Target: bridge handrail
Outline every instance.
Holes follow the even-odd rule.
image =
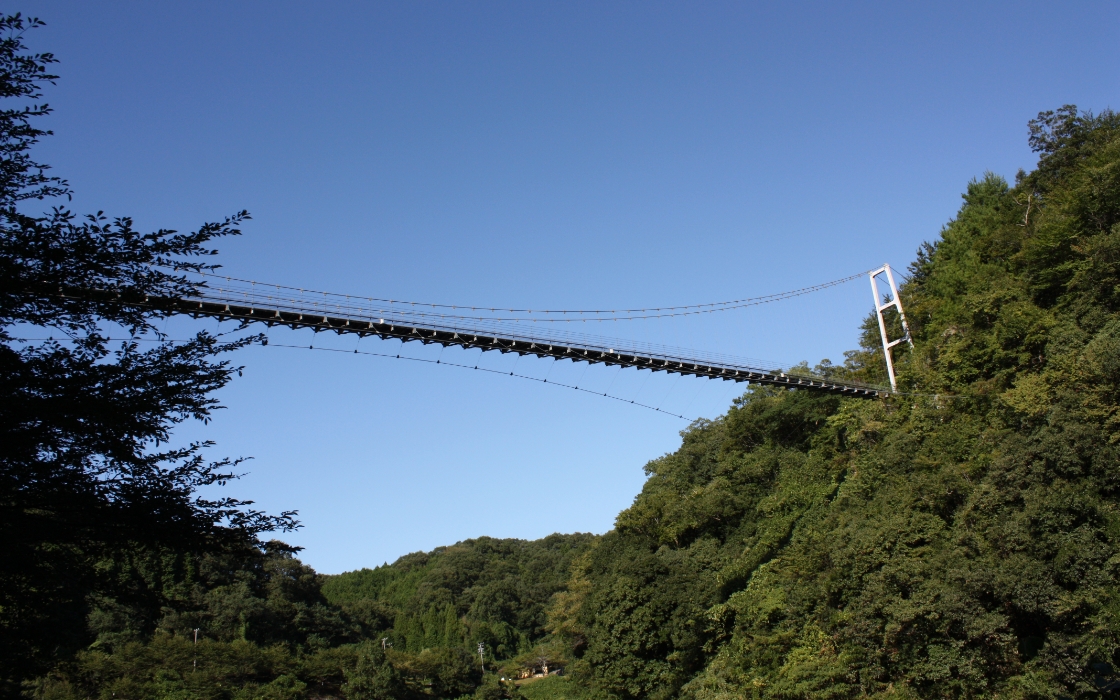
[[[621,366],[739,382],[748,382],[864,398],[887,397],[891,392],[883,387],[858,382],[811,376],[788,372],[779,368],[769,368],[636,351],[622,347],[597,346],[590,343],[559,343],[551,339],[514,333],[495,335],[479,329],[466,328],[451,324],[429,324],[422,326],[389,318],[364,318],[326,315],[317,310],[266,308],[211,297],[195,298],[179,298],[133,295],[115,290],[57,289],[43,292],[51,296],[84,301],[111,302],[153,309],[166,313],[240,321],[244,324],[258,323],[341,333],[353,333],[362,337],[374,335],[386,339],[502,352]]]

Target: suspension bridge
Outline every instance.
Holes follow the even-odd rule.
[[[736,382],[744,382],[862,398],[888,397],[896,388],[890,349],[910,336],[888,341],[883,311],[896,306],[905,330],[905,320],[889,266],[812,286],[771,295],[715,303],[638,309],[595,309],[533,310],[400,301],[309,290],[205,273],[196,295],[183,298],[154,297],[122,298],[118,291],[58,290],[58,295],[136,305],[167,313],[283,327],[437,345],[634,368]],[[885,387],[843,379],[818,377],[739,358],[573,332],[557,327],[563,325],[708,314],[781,301],[849,282],[866,275],[871,278],[891,387]],[[893,295],[884,303],[880,301],[876,278],[884,275]]]

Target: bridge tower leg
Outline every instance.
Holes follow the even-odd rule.
[[[896,284],[889,263],[869,273],[878,322],[889,379],[892,391],[897,391],[897,386],[891,351],[894,346],[906,340],[912,348],[913,345]],[[883,313],[892,306],[896,308],[899,314],[904,333],[903,337],[890,341]],[[891,291],[890,300],[882,304],[877,279],[879,275],[884,275]]]

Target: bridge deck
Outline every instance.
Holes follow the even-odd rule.
[[[748,382],[862,398],[888,397],[891,392],[884,387],[787,373],[781,370],[753,367],[731,362],[692,359],[653,352],[606,346],[583,340],[555,340],[510,332],[501,334],[434,322],[422,325],[396,319],[377,319],[346,315],[335,316],[303,308],[275,308],[212,296],[202,299],[189,299],[158,297],[125,297],[114,290],[57,289],[37,292],[63,298],[104,301],[157,309],[164,312],[252,323],[308,329],[381,338],[482,350],[588,362],[739,382]]]
[[[559,342],[530,337],[502,336],[453,327],[425,327],[395,320],[340,317],[219,301],[163,298],[146,300],[148,305],[196,317],[201,316],[298,328],[391,339],[506,353],[582,361],[740,382],[749,382],[863,398],[874,398],[890,395],[884,388],[859,383],[829,380],[733,364],[705,362],[585,343]]]

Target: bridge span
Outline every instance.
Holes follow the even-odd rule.
[[[361,313],[330,314],[309,301],[302,304],[267,305],[231,298],[204,288],[205,298],[167,298],[147,297],[130,302],[171,313],[275,326],[376,337],[383,339],[481,350],[626,367],[738,382],[745,382],[869,399],[891,395],[887,388],[852,381],[814,377],[788,372],[783,369],[751,366],[741,362],[682,356],[672,353],[636,348],[642,344],[613,341],[614,345],[588,340],[558,338],[564,334],[539,334],[507,329],[500,333],[475,327],[459,322],[444,322],[430,317],[422,325],[406,319],[374,317]]]

